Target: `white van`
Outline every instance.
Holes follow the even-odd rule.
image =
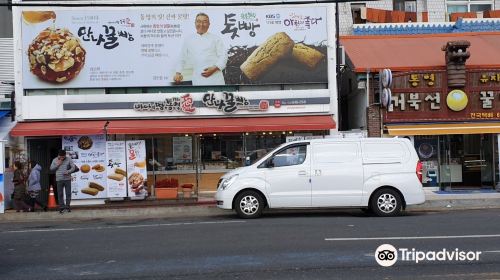
[[[422,166],[414,148],[409,140],[404,138],[364,138],[360,139],[317,139],[283,144],[250,166],[236,169],[224,175],[219,181],[216,197],[218,207],[224,209],[235,209],[241,218],[258,218],[265,207],[276,208],[355,207],[370,211],[379,216],[397,216],[408,205],[421,204],[425,202],[425,197],[421,182]]]

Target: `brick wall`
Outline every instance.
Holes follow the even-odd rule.
[[[381,124],[380,111],[380,107],[377,105],[372,105],[365,110],[367,110],[368,130],[368,137],[381,137],[380,122]]]

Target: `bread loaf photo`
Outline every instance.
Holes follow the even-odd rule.
[[[315,49],[305,45],[301,43],[297,43],[299,44],[295,44],[292,50],[292,57],[297,61],[303,64],[309,68],[314,69],[318,64],[325,56],[325,55]]]
[[[284,32],[279,32],[270,37],[256,49],[252,53],[241,65],[240,68],[244,75],[249,79],[253,81],[257,79],[266,72],[281,59],[291,54],[294,43],[292,39]]]
[[[120,174],[124,176],[128,175],[127,174],[126,171],[120,168],[115,168],[115,172],[116,174]]]
[[[115,173],[115,174],[108,175],[108,178],[116,181],[122,181],[124,179],[124,175]]]
[[[88,187],[91,188],[95,189],[99,191],[104,191],[105,188],[99,184],[94,182],[90,182]]]
[[[100,191],[94,188],[85,188],[81,189],[81,191],[82,193],[94,196],[96,196],[98,193]]]

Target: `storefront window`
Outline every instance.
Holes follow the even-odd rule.
[[[439,183],[439,163],[438,156],[439,158],[438,147],[438,136],[415,136],[414,140],[415,148],[419,157],[419,158],[423,165],[422,176],[422,182],[425,187],[437,187]]]
[[[267,133],[255,133],[249,134],[245,136],[246,140],[246,157],[249,157],[250,162],[252,164],[261,158],[269,152],[286,141],[287,132],[269,132]]]
[[[243,166],[243,136],[240,134],[232,134],[222,135],[214,134],[212,135],[205,135],[200,138],[201,144],[201,160],[204,170],[210,170],[233,169]]]

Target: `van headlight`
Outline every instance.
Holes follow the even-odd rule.
[[[236,179],[237,179],[238,175],[234,175],[228,178],[223,181],[220,187],[223,191],[224,190],[230,186],[232,184],[233,184]]]

